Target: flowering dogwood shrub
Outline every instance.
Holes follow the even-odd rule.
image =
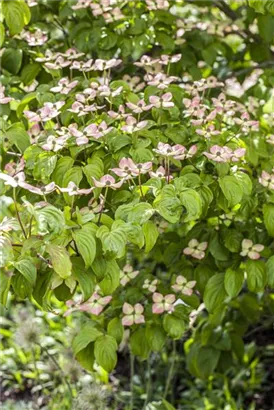
[[[205,379],[216,369],[221,370],[235,359],[243,358],[242,338],[264,298],[273,304],[270,289],[274,282],[274,188],[273,99],[273,49],[269,35],[269,20],[264,18],[268,9],[259,10],[258,4],[231,9],[225,4],[194,4],[178,0],[152,1],[87,0],[52,2],[4,0],[2,31],[7,28],[6,38],[2,38],[3,84],[0,89],[2,154],[1,189],[2,193],[1,254],[2,304],[6,303],[10,291],[21,299],[30,298],[42,308],[56,312],[52,295],[67,306],[66,315],[82,315],[82,325],[73,342],[74,354],[83,366],[92,371],[94,361],[109,372],[116,367],[118,345],[125,340],[133,355],[146,359],[152,351],[159,351],[168,339],[180,340],[189,329],[194,329],[185,344],[189,372]]]

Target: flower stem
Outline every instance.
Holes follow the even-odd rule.
[[[134,375],[134,360],[135,358],[131,351],[130,353],[130,389],[131,393],[130,400],[130,405],[129,409],[132,410],[134,409],[134,379],[133,381]]]
[[[13,192],[13,196],[15,209],[16,215],[22,231],[25,238],[26,239],[27,239],[27,235],[21,219],[20,216],[17,205],[16,198],[16,191],[14,187]]]
[[[109,189],[107,185],[106,187],[105,194],[104,198],[100,212],[98,220],[98,225],[100,222],[103,211],[106,201],[108,192],[108,188]]]
[[[142,198],[144,198],[144,196],[141,183],[141,173],[139,172],[138,178],[140,191]]]
[[[151,384],[151,357],[149,357],[147,361],[147,376],[146,393],[146,398],[144,403],[143,410],[145,410],[150,398]]]
[[[165,400],[169,392],[171,382],[173,378],[174,372],[175,363],[176,355],[176,343],[174,339],[173,342],[173,347],[172,354],[171,363],[168,374],[163,397]]]

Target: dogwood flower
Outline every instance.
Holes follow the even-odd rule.
[[[233,162],[237,162],[245,155],[246,151],[246,149],[244,148],[239,148],[235,150],[231,153],[231,161]]]
[[[163,65],[167,65],[171,63],[175,63],[181,60],[182,55],[181,54],[177,54],[172,56],[166,55],[161,55],[160,60],[159,58],[159,63]]]
[[[190,281],[188,282],[186,278],[184,276],[180,275],[176,278],[176,283],[170,287],[176,291],[176,292],[180,292],[185,295],[190,296],[192,295],[194,286],[195,286],[196,282],[197,281]]]
[[[260,258],[260,252],[262,252],[264,248],[264,245],[260,244],[256,244],[254,245],[252,241],[248,239],[244,239],[242,242],[242,250],[240,254],[242,256],[247,256],[251,259],[255,260]]]
[[[214,125],[212,124],[211,124],[202,129],[198,129],[197,128],[196,133],[202,136],[207,139],[208,139],[212,136],[215,136],[220,134],[220,131],[216,130]]]
[[[144,111],[148,111],[152,106],[151,105],[147,105],[144,100],[139,100],[139,101],[135,103],[127,102],[126,104],[129,109],[133,112],[138,114],[144,112]]]
[[[85,55],[85,53],[80,52],[76,49],[74,48],[70,48],[66,50],[65,53],[60,53],[58,54],[64,57],[68,60],[74,60],[79,58],[80,57]]]
[[[125,74],[122,79],[124,81],[129,85],[131,90],[135,92],[139,92],[140,91],[145,87],[145,83],[143,82],[141,82],[141,78],[138,76],[134,76],[132,77],[127,74]]]
[[[90,7],[91,4],[91,0],[78,0],[76,4],[71,6],[71,7],[73,10],[77,10],[86,8]]]
[[[85,189],[81,189],[77,187],[77,186],[74,182],[70,181],[68,184],[68,186],[66,188],[60,187],[57,188],[63,193],[68,193],[69,196],[80,195],[87,195],[91,193],[94,189],[94,187],[89,188]]]
[[[131,116],[128,116],[126,119],[126,125],[122,126],[121,129],[122,130],[130,134],[137,132],[146,127],[147,123],[147,121],[145,121],[137,122],[137,119]]]
[[[5,94],[5,86],[1,85],[0,86],[0,104],[7,104],[11,101],[14,100],[14,99],[10,97],[6,97]]]
[[[267,172],[263,170],[261,176],[259,178],[259,183],[265,187],[270,188],[268,189],[274,190],[274,174],[270,174]]]
[[[167,157],[172,157],[180,155],[184,153],[186,149],[185,147],[179,144],[172,146],[166,143],[159,142],[157,148],[155,149],[153,149],[153,151],[160,155]]]
[[[23,32],[22,37],[25,41],[26,40],[29,46],[40,46],[47,42],[48,38],[47,34],[41,30],[39,29],[38,29],[34,32],[28,32],[30,31]]]
[[[20,186],[18,187],[23,187],[25,184],[25,176],[24,172],[20,172],[13,176],[0,172],[0,180],[6,181],[4,183],[4,185],[10,186],[14,188]]]
[[[147,278],[144,282],[143,287],[142,285],[143,289],[147,289],[149,292],[153,293],[155,292],[157,288],[158,281],[159,280],[155,279],[151,281],[148,279]]]
[[[130,326],[134,324],[140,324],[145,322],[145,319],[143,314],[144,310],[144,307],[139,303],[138,303],[133,306],[126,302],[123,305],[123,312],[125,316],[123,316],[122,321],[122,325],[125,326]]]
[[[149,172],[149,174],[153,179],[153,177],[158,178],[166,178],[166,171],[164,167],[162,166],[158,167],[158,168],[154,173],[153,171]]]
[[[45,150],[48,151],[52,151],[56,152],[64,148],[65,143],[67,139],[68,138],[64,136],[56,138],[55,136],[51,135],[47,138],[45,145],[44,143],[41,147]]]
[[[24,170],[25,165],[25,161],[23,157],[21,157],[19,162],[10,161],[10,162],[6,164],[4,168],[8,175],[13,176]]]
[[[124,180],[118,181],[120,182],[115,182],[115,180],[111,175],[107,174],[102,177],[101,177],[99,181],[97,180],[93,177],[92,178],[94,182],[95,187],[104,188],[102,187],[110,188],[115,190],[121,187],[124,182]]]
[[[192,256],[194,258],[199,259],[203,259],[205,256],[205,252],[203,252],[207,249],[208,243],[206,242],[199,243],[197,239],[193,239],[189,241],[188,246],[183,250],[183,254]]]
[[[234,119],[235,123],[241,126],[241,128],[242,132],[247,133],[251,130],[251,131],[255,131],[258,130],[259,126],[259,121],[251,120],[250,119],[250,115],[246,112],[244,112],[241,116],[240,118],[236,118]]]
[[[125,107],[122,105],[120,105],[117,112],[112,110],[108,111],[108,116],[112,118],[113,119],[118,120],[124,118],[125,118],[131,114],[126,113],[125,111]]]
[[[66,67],[71,65],[71,61],[70,61],[66,59],[62,56],[59,55],[54,62],[47,62],[44,64],[46,68],[53,70],[58,70]]]
[[[95,60],[93,68],[98,71],[102,71],[110,69],[116,67],[122,63],[122,61],[123,60],[114,58],[109,60],[97,59]]]
[[[198,149],[196,145],[192,145],[189,150],[186,150],[180,154],[174,156],[174,159],[181,160],[187,159],[193,157],[196,153]]]
[[[164,89],[168,87],[171,83],[178,80],[178,77],[172,76],[167,76],[166,74],[162,73],[158,73],[155,75],[149,73],[144,77],[148,84],[149,85],[155,86],[159,89]]]
[[[152,312],[155,314],[161,314],[165,312],[171,313],[174,309],[174,303],[176,298],[175,295],[171,294],[164,296],[162,294],[155,292],[152,297],[153,299]]]
[[[58,86],[56,86],[50,89],[53,92],[59,92],[66,95],[74,88],[77,86],[78,82],[78,80],[77,80],[70,82],[68,78],[63,78],[58,82]]]
[[[61,113],[60,109],[65,103],[65,101],[59,101],[55,103],[48,102],[44,103],[44,106],[39,110],[38,111],[40,118],[41,121],[44,122],[52,119],[56,117]]]
[[[159,108],[169,108],[174,107],[174,103],[170,100],[172,100],[172,94],[169,92],[161,96],[151,96],[149,97],[149,101],[154,107]]]
[[[93,124],[88,125],[84,130],[85,134],[92,137],[96,139],[98,139],[108,134],[113,128],[108,126],[105,121],[102,121],[99,125]]]
[[[232,151],[231,149],[227,147],[223,147],[216,145],[215,145],[210,148],[210,152],[203,152],[203,153],[207,158],[212,160],[216,162],[227,162],[231,159],[232,155]]]
[[[35,194],[39,195],[44,196],[53,192],[56,188],[56,184],[53,182],[39,188],[26,183],[23,185],[21,187]]]
[[[125,286],[130,280],[136,278],[134,277],[138,276],[139,272],[138,270],[134,271],[132,266],[128,264],[126,264],[123,268],[122,272],[121,270],[120,273],[120,284],[123,286]]]
[[[65,312],[64,316],[67,316],[74,311],[82,311],[87,312],[96,316],[99,316],[100,314],[103,310],[106,305],[112,300],[112,296],[106,296],[102,297],[95,291],[91,297],[85,302],[83,303],[79,303],[72,301],[68,301],[67,300],[66,305],[71,308],[66,312]]]
[[[113,172],[118,176],[123,178],[127,178],[129,176],[134,176],[134,174],[136,170],[136,165],[131,158],[122,158],[119,162],[119,168],[112,168],[111,171]]]
[[[158,59],[154,59],[146,55],[143,55],[140,60],[139,62],[135,62],[134,65],[141,67],[149,67],[155,65],[159,61]]]

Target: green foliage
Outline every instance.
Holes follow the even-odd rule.
[[[43,309],[55,312],[55,304],[77,324],[72,344],[73,355],[88,372],[98,372],[105,381],[119,363],[119,352],[124,349],[139,360],[150,363],[172,343],[171,372],[176,368],[177,347],[184,339],[186,370],[199,380],[214,380],[216,372],[225,379],[233,367],[257,361],[244,345],[250,329],[260,317],[273,317],[274,182],[273,97],[274,72],[273,47],[273,1],[250,0],[242,5],[231,2],[154,0],[140,1],[95,2],[69,1],[58,2],[3,0],[0,28],[0,42],[2,46],[2,73],[0,138],[2,143],[0,185],[1,194],[0,261],[2,283],[1,304],[7,305],[10,297],[35,301]],[[162,396],[169,398],[171,373],[165,390],[155,389],[157,401],[149,403],[149,391],[143,394],[148,408],[171,409],[188,403],[181,396],[170,404]],[[209,398],[207,404],[196,401],[195,408],[225,408],[224,400]],[[226,390],[225,395],[231,410],[238,408]]]

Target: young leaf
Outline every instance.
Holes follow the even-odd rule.
[[[16,269],[22,274],[32,287],[35,285],[36,280],[37,276],[37,272],[34,260],[29,257],[25,257],[14,263],[15,270]]]

